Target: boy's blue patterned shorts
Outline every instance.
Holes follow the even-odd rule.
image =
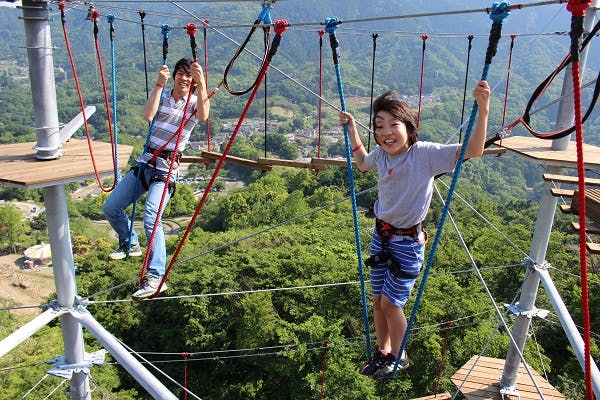
[[[395,277],[385,265],[381,263],[381,267],[372,267],[370,271],[371,292],[373,296],[382,295],[386,297],[395,305],[399,307],[404,307],[415,284],[416,278],[411,278]],[[425,246],[416,242],[411,236],[393,236],[388,243],[388,251],[400,264],[403,272],[410,275],[418,275],[421,269],[423,263]],[[382,250],[382,245],[380,235],[373,231],[370,253],[372,255],[380,254]]]

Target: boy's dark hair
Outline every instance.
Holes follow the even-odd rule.
[[[175,65],[172,75],[174,80],[176,74],[179,70],[183,70],[187,74],[189,74],[191,69],[192,61],[192,60],[185,58],[181,58]]]
[[[406,126],[408,134],[409,144],[411,146],[418,141],[417,117],[414,111],[405,101],[401,100],[399,95],[396,91],[390,90],[377,97],[373,104],[373,115],[376,117],[379,111],[386,111],[392,114],[396,118],[404,123]],[[378,144],[376,135],[374,135],[376,143]]]

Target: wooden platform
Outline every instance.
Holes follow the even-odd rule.
[[[459,388],[464,397],[468,400],[502,400],[499,383],[504,366],[505,360],[494,358],[473,356],[466,364],[451,377],[452,382]],[[524,366],[520,365],[517,381],[517,389],[520,395],[520,400],[539,400],[540,398],[532,381]],[[551,385],[538,373],[534,370],[530,368],[534,377],[535,381],[542,392],[546,400],[553,400],[564,399],[566,398]],[[470,373],[471,368],[475,361],[478,362]],[[513,397],[505,397],[504,400],[510,399]]]
[[[53,160],[39,160],[34,158],[36,153],[33,147],[37,144],[33,142],[0,145],[0,184],[21,188],[36,188],[52,186],[91,179],[96,179],[87,140],[72,139],[63,145],[63,154],[60,158]],[[111,144],[103,142],[92,142],[95,162],[99,175],[104,178],[114,176]],[[118,145],[119,169],[125,168],[133,149],[133,146]]]
[[[451,400],[452,396],[449,393],[445,392],[446,393],[442,393],[435,395],[431,395],[429,396],[412,399],[413,400]]]
[[[528,159],[535,161],[541,164],[548,165],[572,168],[576,167],[577,160],[576,143],[572,141],[568,144],[567,150],[551,150],[552,141],[541,139],[531,136],[513,136],[494,143],[495,144]],[[586,169],[600,170],[600,147],[595,146],[583,143],[584,164]]]

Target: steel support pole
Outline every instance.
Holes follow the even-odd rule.
[[[36,158],[46,160],[55,159],[61,156],[62,152],[59,131],[59,126],[54,78],[54,70],[49,20],[48,3],[41,1],[22,0],[22,7],[29,67],[29,75],[33,101],[37,143],[35,147],[37,151]]]
[[[66,193],[64,184],[43,188],[44,200],[46,209],[49,239],[52,253],[52,259],[58,306],[62,309],[69,309],[74,307],[77,296],[72,249],[69,226]],[[69,313],[65,313],[60,317],[62,334],[64,346],[66,363],[72,365],[81,365],[86,363],[82,328],[78,321]],[[72,376],[70,384],[70,394],[72,400],[90,400],[91,398],[88,375],[86,371],[75,371]]]

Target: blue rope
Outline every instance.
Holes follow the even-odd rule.
[[[118,167],[118,159],[119,161],[118,152],[118,128],[117,120],[118,122],[117,111],[117,98],[116,91],[117,93],[116,78],[115,47],[113,37],[114,28],[113,23],[115,18],[113,14],[108,14],[107,19],[110,25],[111,60],[112,90],[113,127],[114,151],[115,175],[115,181],[117,185],[120,181],[120,177]]]
[[[387,379],[393,378],[397,371],[399,362],[405,349],[416,315],[427,281],[443,231],[458,180],[461,171],[464,158],[475,121],[478,109],[477,103],[474,101],[466,132],[454,173],[447,197],[427,261],[426,267],[424,273],[407,326],[400,350],[399,349],[393,371],[388,375]],[[482,74],[481,80],[486,80],[493,55],[494,55],[500,35],[500,29],[503,19],[511,13],[507,10],[508,2],[499,3],[495,2],[492,7],[492,11],[489,18],[493,20],[492,31],[496,31],[496,34],[490,36],[487,55]]]
[[[369,359],[371,356],[371,344],[369,322],[366,293],[364,278],[363,261],[360,236],[357,206],[356,198],[354,177],[352,165],[352,157],[347,124],[344,124],[344,133],[348,176],[351,202],[352,203],[354,227],[358,259],[358,268],[360,279],[360,283],[362,298],[364,325],[367,353]],[[330,36],[330,42],[332,49],[338,88],[342,110],[346,112],[346,107],[340,66],[339,65],[337,53],[337,39],[335,35],[335,31],[339,23],[337,17],[326,18],[325,30]]]

